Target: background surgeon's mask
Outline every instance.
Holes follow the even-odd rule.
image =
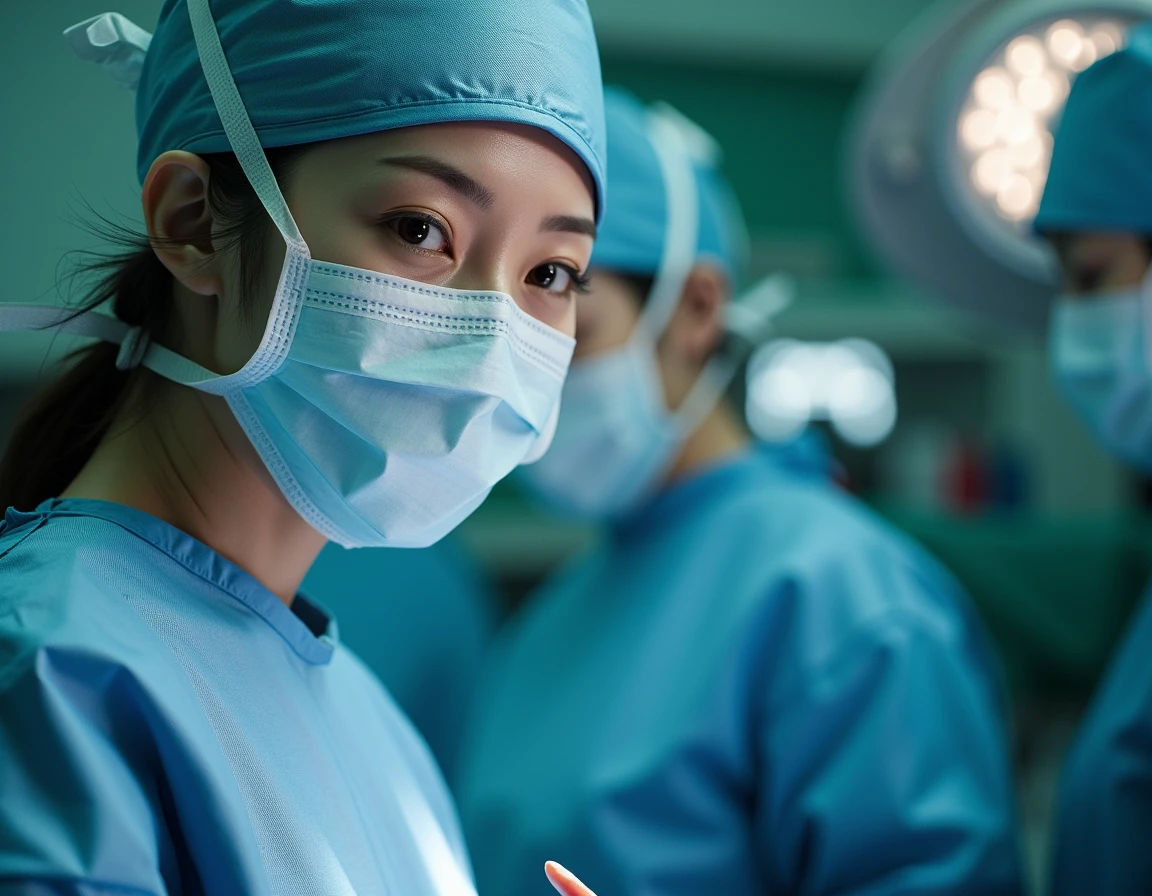
[[[1061,297],[1054,308],[1050,337],[1050,355],[1056,381],[1063,395],[1106,448],[1118,457],[1146,471],[1152,472],[1152,372],[1149,316],[1152,312],[1152,269],[1141,287],[1084,297]]]
[[[685,442],[720,401],[739,366],[739,358],[724,352],[711,359],[680,406],[674,410],[667,408],[657,356],[657,343],[672,319],[699,254],[700,196],[694,161],[711,153],[720,153],[706,133],[668,107],[657,106],[648,112],[647,131],[658,162],[666,195],[667,217],[660,263],[650,295],[628,341],[621,347],[574,363],[563,391],[562,409],[553,445],[540,461],[524,470],[520,479],[549,506],[562,513],[592,519],[618,517],[633,510],[655,491]],[[747,300],[729,307],[728,330],[752,339],[791,298],[779,279],[773,278],[753,289]]]
[[[326,537],[346,547],[380,546],[423,547],[446,535],[482,502],[494,484],[547,447],[575,340],[534,320],[507,294],[444,289],[364,270],[313,260],[282,195],[231,74],[207,0],[187,0],[195,39],[211,93],[229,140],[254,189],[288,245],[265,335],[255,354],[239,372],[222,377],[156,344],[150,345],[120,321],[93,312],[68,322],[64,328],[122,344],[118,367],[145,366],[172,381],[224,397],[284,495],[304,519]],[[0,328],[60,324],[61,310],[32,306],[0,306]]]

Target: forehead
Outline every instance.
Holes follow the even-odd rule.
[[[1064,264],[1099,264],[1133,256],[1146,257],[1149,252],[1150,238],[1138,234],[1097,231],[1069,232],[1051,234],[1049,239]]]
[[[420,125],[318,143],[309,157],[313,167],[319,167],[334,176],[360,176],[391,156],[421,155],[434,158],[464,170],[478,179],[498,180],[512,178],[529,180],[534,191],[558,181],[567,184],[574,182],[584,185],[591,206],[594,190],[591,173],[577,154],[558,138],[541,129],[525,125],[494,122],[459,122]]]

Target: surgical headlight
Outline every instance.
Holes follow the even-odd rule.
[[[972,3],[946,3],[929,12],[896,42],[877,68],[861,102],[850,146],[849,173],[855,207],[864,232],[887,263],[934,295],[969,309],[990,313],[1029,327],[1043,326],[1056,284],[1056,269],[1047,247],[1031,231],[1047,177],[1054,132],[1074,78],[1089,65],[1123,47],[1130,27],[1152,15],[1152,0],[978,0]]]

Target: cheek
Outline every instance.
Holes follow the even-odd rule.
[[[522,310],[542,323],[569,336],[576,336],[577,322],[576,297],[570,298],[542,295],[533,293],[526,295],[513,292],[512,295]]]
[[[226,280],[226,298],[222,298],[219,311],[220,323],[217,329],[216,358],[222,373],[233,373],[241,369],[255,353],[261,342],[271,311],[285,256],[285,248],[277,233],[273,232],[268,238],[258,278],[243,278],[238,264],[230,265]]]

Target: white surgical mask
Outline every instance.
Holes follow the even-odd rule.
[[[1055,377],[1062,394],[1106,448],[1124,460],[1152,472],[1152,370],[1149,351],[1150,278],[1143,286],[1091,296],[1061,298],[1054,309],[1050,335],[1050,355]]]
[[[119,368],[142,365],[175,382],[224,397],[285,497],[305,520],[326,537],[347,547],[377,546],[424,547],[441,538],[473,511],[499,480],[546,449],[556,423],[559,398],[575,340],[531,318],[507,294],[444,289],[371,271],[313,260],[288,209],[230,75],[211,15],[205,3],[192,3],[197,43],[211,91],[230,141],[254,189],[287,243],[287,252],[266,330],[257,352],[239,372],[223,377],[144,339],[121,322],[93,312],[61,328],[120,343]],[[33,306],[0,306],[0,330],[59,324],[62,311]]]

